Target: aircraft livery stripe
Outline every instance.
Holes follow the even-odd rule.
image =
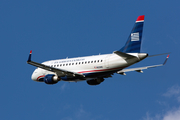
[[[40,76],[36,79],[38,80],[40,80],[38,79],[46,76],[44,75]]]
[[[80,73],[84,73],[97,72],[108,71],[112,70],[116,70],[126,68],[124,67],[119,67],[117,68],[108,69],[96,70],[85,71],[77,72]]]

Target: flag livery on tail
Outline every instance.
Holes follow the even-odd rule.
[[[138,17],[132,30],[124,47],[119,50],[120,52],[129,53],[140,53],[141,46],[142,36],[143,29],[144,19],[144,15]]]

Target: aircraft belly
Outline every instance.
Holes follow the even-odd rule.
[[[72,77],[68,76],[62,77],[60,78],[64,81],[74,82],[78,81],[89,80],[98,78],[102,77],[102,78],[108,75],[110,75],[119,70],[112,70],[114,71],[101,72],[87,73],[83,75],[85,75],[84,79],[83,77]]]

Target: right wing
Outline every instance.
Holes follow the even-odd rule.
[[[160,54],[150,55],[148,57],[160,56],[161,55],[170,54],[170,52],[168,53],[164,53]]]
[[[135,71],[138,72],[143,73],[143,71],[142,70],[150,68],[153,68],[165,65],[169,57],[169,54],[166,58],[166,59],[163,64],[155,65],[142,67],[134,68],[124,69],[117,72],[119,74],[126,75],[125,72]]]
[[[74,76],[78,76],[85,77],[83,74],[75,72],[69,71],[62,69],[52,67],[39,63],[32,61],[31,62],[31,57],[32,51],[31,49],[27,63],[34,66],[41,68],[45,70],[47,70],[55,73],[59,76],[67,76],[65,75]]]

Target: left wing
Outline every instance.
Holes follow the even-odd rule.
[[[78,73],[70,71],[69,71],[62,69],[52,67],[39,63],[32,61],[31,62],[31,57],[32,51],[31,49],[27,63],[29,64],[43,69],[46,70],[53,72],[57,74],[57,76],[67,76],[65,75],[73,76],[77,76],[86,77],[82,74]]]
[[[135,71],[138,72],[143,73],[143,71],[142,70],[150,68],[153,68],[165,65],[169,57],[169,54],[166,58],[166,59],[163,64],[155,65],[142,67],[134,68],[124,69],[117,72],[119,74],[126,75],[125,72]]]

